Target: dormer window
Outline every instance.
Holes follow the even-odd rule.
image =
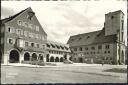
[[[20,19],[19,21],[18,19],[17,24],[21,26],[22,25],[22,21]]]
[[[28,14],[27,18],[30,20],[32,20],[32,19],[35,14],[34,12],[28,12]]]
[[[89,36],[87,36],[87,39],[91,37]]]
[[[111,19],[115,18],[113,17],[115,16],[111,16]]]

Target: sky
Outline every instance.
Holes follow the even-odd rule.
[[[111,12],[119,10],[121,10],[124,12],[125,16],[124,29],[125,27],[125,41],[127,38],[127,33],[126,35],[127,29],[127,2],[122,0],[98,0],[96,1],[92,0],[88,1],[84,1],[80,0],[82,1],[2,1],[1,4],[1,19],[6,18],[15,14],[29,7],[31,7],[40,23],[47,34],[48,36],[48,40],[54,41],[66,44],[70,36],[85,33],[100,30],[103,28],[105,19],[105,14]]]

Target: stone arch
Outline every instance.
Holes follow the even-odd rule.
[[[55,60],[55,62],[59,62],[59,57],[56,57]]]
[[[30,59],[30,55],[27,51],[24,55],[24,61],[29,61]]]
[[[32,61],[38,60],[37,59],[37,55],[38,54],[34,53],[32,55]]]
[[[9,56],[9,62],[12,63],[18,63],[19,61],[20,54],[19,53],[17,50],[11,50]]]
[[[60,60],[60,62],[63,62],[63,57],[61,57]]]
[[[54,57],[52,56],[51,55],[50,62],[54,62]]]

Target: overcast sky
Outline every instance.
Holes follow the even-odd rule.
[[[98,30],[101,30],[103,27],[105,19],[105,14],[109,12],[117,11],[118,10],[122,10],[125,14],[125,30],[126,32],[127,27],[126,22],[127,24],[127,2],[122,0],[118,1],[119,0],[102,0],[96,1],[93,0],[89,1],[2,1],[1,7],[1,11],[2,15],[1,18],[5,18],[13,15],[27,8],[27,7],[31,7],[32,9],[35,13],[40,23],[44,29],[48,36],[48,40],[56,41],[59,42],[63,43],[67,43],[68,40],[70,36],[78,34],[85,33]],[[127,36],[125,32],[125,38]]]

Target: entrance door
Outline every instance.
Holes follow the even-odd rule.
[[[17,50],[12,50],[10,53],[9,58],[9,62],[12,63],[18,63],[19,61],[19,54]]]
[[[24,61],[29,61],[30,59],[30,55],[27,51],[24,55]]]
[[[79,58],[79,62],[82,63],[83,63],[83,58]]]

